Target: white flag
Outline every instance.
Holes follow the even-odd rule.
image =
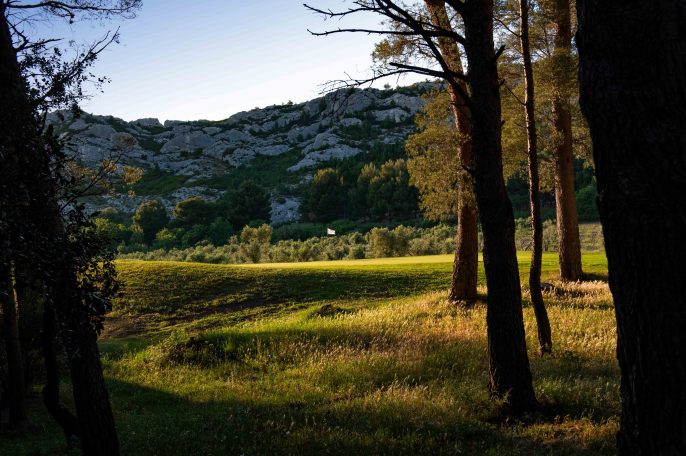
[[[335,230],[328,228],[327,229],[327,235],[334,235],[336,234]]]

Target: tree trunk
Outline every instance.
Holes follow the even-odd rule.
[[[59,335],[66,351],[71,377],[72,389],[81,440],[82,451],[85,456],[119,456],[119,447],[115,424],[104,380],[97,341],[97,335],[91,323],[90,309],[83,305],[76,274],[70,260],[65,258],[56,258],[47,265],[48,286],[51,302],[54,308],[60,330]],[[53,203],[44,212],[44,237],[66,243],[63,223],[57,205]]]
[[[5,4],[0,4],[0,109],[1,145],[4,156],[0,156],[19,177],[12,184],[23,187],[28,194],[14,202],[14,206],[21,206],[20,217],[14,221],[16,225],[28,225],[32,231],[24,234],[33,236],[45,244],[40,246],[27,246],[34,250],[36,260],[50,281],[48,289],[61,329],[60,334],[68,355],[75,404],[82,436],[82,449],[85,456],[114,456],[119,454],[118,440],[100,363],[95,331],[91,324],[91,315],[82,302],[62,217],[55,197],[57,193],[50,170],[50,159],[41,138],[41,130],[26,91],[26,85],[19,68],[5,14]],[[9,246],[16,249],[20,246]]]
[[[41,336],[43,355],[45,361],[46,381],[42,392],[44,404],[50,414],[62,429],[69,445],[80,436],[77,418],[64,406],[60,399],[60,393],[59,389],[60,383],[59,371],[55,347],[56,339],[56,324],[54,311],[49,303],[46,303],[44,308],[43,321],[43,328]]]
[[[538,406],[533,389],[525,338],[521,300],[521,291],[514,238],[515,228],[512,206],[505,189],[502,164],[501,125],[501,112],[497,60],[493,40],[493,0],[472,0],[464,4],[465,47],[469,66],[468,80],[471,88],[475,191],[484,237],[484,262],[488,289],[487,308],[487,321],[490,387],[493,394],[505,398],[513,411],[518,412],[534,409]]]
[[[97,346],[95,333],[85,328],[81,327],[75,331],[74,337],[80,341],[76,347],[67,350],[75,406],[78,418],[82,449],[85,456],[119,456],[119,450],[117,433],[102,372],[99,350]]]
[[[529,284],[531,301],[536,318],[539,347],[539,354],[550,353],[552,349],[551,329],[541,290],[542,244],[543,230],[540,205],[537,139],[537,134],[535,118],[534,82],[529,40],[529,11],[528,0],[520,0],[520,42],[523,59],[525,94],[524,104],[527,135],[527,149],[531,221],[533,242],[532,247],[532,256],[529,275]]]
[[[460,134],[460,143],[457,152],[461,168],[460,173],[458,212],[457,241],[449,299],[454,302],[469,303],[477,298],[478,258],[478,235],[476,202],[473,193],[473,186],[472,177],[466,170],[472,167],[471,123],[469,110],[462,94],[467,93],[467,85],[462,80],[449,85],[448,89],[450,95],[455,127]],[[452,71],[462,73],[462,68],[459,49],[455,41],[441,36],[438,41],[441,54]],[[434,25],[445,30],[453,30],[447,14],[444,0],[424,0]]]
[[[581,254],[575,188],[573,155],[572,121],[569,103],[570,95],[568,75],[573,72],[571,48],[571,39],[570,0],[553,0],[552,5],[552,15],[556,30],[554,41],[555,47],[553,57],[556,69],[553,73],[554,92],[553,99],[553,123],[556,139],[554,158],[555,172],[556,219],[557,225],[559,267],[560,279],[567,281],[576,281],[582,278]]]
[[[42,326],[43,314],[43,294],[35,273],[34,267],[27,264],[25,256],[21,255],[14,255],[14,287],[18,312],[20,339],[24,364],[24,382],[27,389],[34,385],[35,375],[39,368],[34,353],[41,350],[41,333],[38,329]]]
[[[0,266],[0,304],[2,309],[3,331],[4,336],[7,362],[7,373],[9,412],[9,419],[10,429],[21,430],[24,426],[27,418],[25,406],[24,373],[17,315],[17,309],[14,294],[10,265],[4,262]]]
[[[619,455],[686,455],[686,365],[683,361],[683,351],[686,346],[686,295],[684,291],[684,259],[686,255],[686,152],[686,12],[683,0],[606,2],[597,0],[580,0],[577,5],[579,24],[577,42],[580,58],[579,74],[581,107],[590,127],[598,186],[598,206],[604,233],[609,272],[609,281],[614,300],[617,320],[617,351],[621,372],[622,411],[618,445]]]

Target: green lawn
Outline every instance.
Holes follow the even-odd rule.
[[[118,426],[123,455],[336,454],[594,455],[615,453],[614,435],[618,427],[619,399],[619,372],[615,357],[615,324],[611,298],[604,281],[564,285],[546,296],[555,346],[553,355],[539,359],[535,354],[535,321],[527,301],[524,311],[535,388],[545,412],[526,421],[503,421],[498,404],[488,398],[484,304],[464,312],[445,302],[453,257],[443,256],[332,262],[242,266],[163,262],[119,261],[118,266],[124,285],[101,344],[105,371]],[[37,431],[23,439],[0,442],[0,454],[32,455],[55,454],[63,445],[58,431],[37,406],[34,420]],[[606,276],[606,261],[603,254],[584,255],[584,270],[598,278]],[[556,255],[544,255],[544,278],[553,280],[557,270]],[[521,254],[520,271],[525,279],[529,254]]]

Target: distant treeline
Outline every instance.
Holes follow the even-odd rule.
[[[268,262],[298,262],[430,255],[455,253],[455,226],[443,223],[427,228],[400,225],[394,228],[376,227],[365,233],[355,231],[333,236],[316,236],[298,240],[297,235],[311,230],[326,231],[322,225],[288,225],[275,229],[266,224],[258,227],[246,227],[237,235],[232,236],[226,244],[216,246],[208,242],[187,248],[157,248],[121,253],[119,258],[132,259],[184,261],[232,264]],[[582,251],[602,251],[604,247],[600,225],[595,223],[581,225]],[[518,250],[531,250],[530,222],[526,219],[517,219],[516,244]],[[554,221],[545,221],[544,226],[544,250],[557,251],[556,227]]]
[[[427,226],[428,222],[422,221],[417,190],[410,185],[406,162],[402,157],[404,152],[401,146],[380,144],[374,147],[365,162],[351,158],[332,162],[315,173],[313,179],[301,189],[303,196],[301,209],[303,221],[312,223],[291,224],[275,228],[275,240],[297,239],[302,240],[322,234],[321,228],[311,224],[329,224],[335,221],[347,231],[365,232],[377,225],[397,225],[411,220],[412,225]],[[200,196],[195,196],[179,202],[172,211],[172,218],[159,201],[153,199],[143,202],[131,217],[109,207],[99,212],[94,220],[97,230],[110,238],[113,246],[121,253],[136,251],[186,249],[209,244],[219,246],[227,243],[246,226],[258,226],[270,220],[270,196],[266,189],[247,179],[234,191],[228,191],[216,201],[209,201]],[[596,193],[593,172],[582,160],[576,160],[577,198],[579,217],[582,222],[598,221],[595,199]],[[508,191],[517,217],[522,218],[529,216],[528,183],[516,174],[508,180]],[[554,194],[543,193],[542,203],[544,219],[553,220],[555,216]]]

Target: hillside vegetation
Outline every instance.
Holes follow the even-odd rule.
[[[447,175],[426,175],[414,166],[422,153],[412,148],[426,108],[439,97],[440,84],[427,82],[390,89],[340,90],[303,103],[275,105],[235,114],[221,121],[166,121],[163,126],[157,119],[141,119],[129,122],[112,117],[62,111],[51,113],[47,119],[62,136],[67,152],[89,173],[107,169],[108,180],[82,200],[90,211],[97,211],[95,221],[98,231],[108,236],[119,253],[164,250],[155,259],[182,259],[178,253],[167,256],[168,250],[184,250],[206,245],[224,246],[247,225],[256,226],[266,222],[283,231],[299,231],[302,225],[338,223],[363,234],[373,226],[427,226],[438,220],[455,222],[455,209],[430,207],[435,198],[419,192],[421,181],[433,188],[449,182],[438,200],[456,202],[455,164],[445,165]],[[530,216],[528,185],[525,176],[521,146],[507,150],[506,183],[517,219]],[[591,161],[580,151],[573,164],[580,221],[597,222],[595,181]],[[552,182],[545,181],[541,203],[543,218],[554,224],[555,200]],[[284,251],[280,261],[303,261]],[[449,116],[449,108],[437,114],[443,125]],[[221,251],[222,262],[241,262]],[[425,249],[421,254],[443,253],[442,249]],[[448,156],[453,156],[455,144],[445,146]],[[550,171],[551,162],[544,162],[541,169]],[[339,259],[326,256],[317,259]]]
[[[445,300],[450,278],[452,255],[426,257],[235,266],[169,262],[121,261],[117,263],[124,286],[101,341],[105,371],[124,455],[311,454],[425,454],[518,455],[613,454],[619,414],[619,372],[615,358],[615,331],[612,301],[606,283],[599,281],[556,286],[546,296],[555,345],[553,356],[535,357],[535,321],[527,302],[524,310],[534,385],[546,408],[540,413],[512,422],[488,396],[484,304],[463,312]],[[25,455],[54,454],[64,444],[60,432],[36,405],[36,439],[0,442],[0,454]],[[602,253],[584,255],[584,270],[604,280],[607,261]],[[545,254],[543,276],[549,280],[556,274],[556,255]],[[528,252],[519,255],[521,275],[528,269]]]
[[[271,263],[280,263],[354,259],[436,255],[453,253],[455,249],[456,227],[443,223],[427,228],[400,225],[394,227],[366,226],[370,230],[361,234],[353,224],[341,222],[328,225],[302,224],[286,225],[273,229],[265,225],[259,228],[264,235],[261,240],[256,239],[257,228],[245,227],[238,236],[232,236],[226,244],[218,245],[202,242],[195,246],[185,248],[173,247],[158,240],[152,247],[123,253],[129,249],[120,249],[119,258],[132,259],[182,261],[231,264],[264,262]],[[579,226],[581,249],[586,252],[600,252],[605,251],[600,223],[586,223]],[[531,226],[529,219],[517,219],[516,224],[515,243],[518,250],[530,252],[532,244]],[[556,252],[558,248],[557,232],[554,221],[546,221],[543,226],[543,251]],[[336,236],[322,236],[327,230],[327,225],[335,228]],[[479,248],[483,247],[481,233],[479,233]]]

